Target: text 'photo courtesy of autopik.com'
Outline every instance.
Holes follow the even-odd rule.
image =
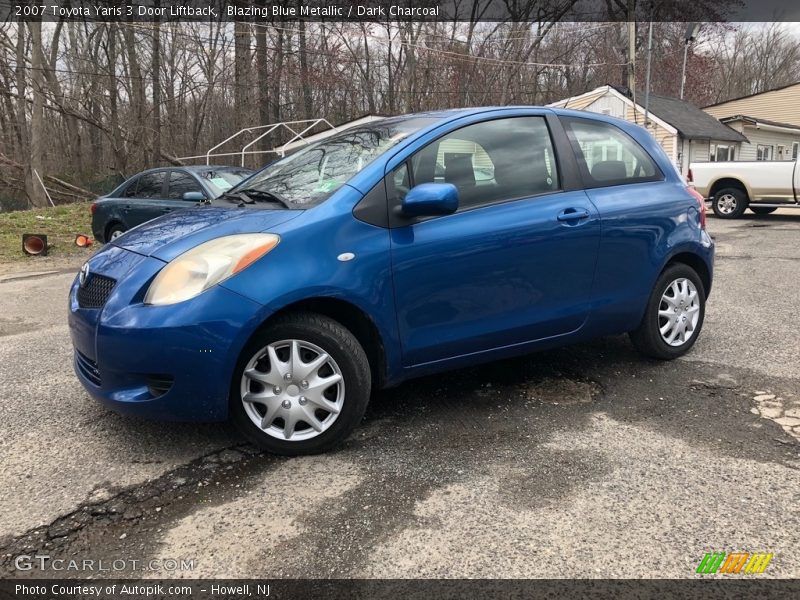
[[[0,600],[204,600],[614,598],[791,598],[800,596],[800,287],[800,4],[792,0],[0,0]]]

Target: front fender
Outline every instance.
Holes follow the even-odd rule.
[[[222,285],[262,305],[259,317],[262,323],[277,312],[291,305],[305,300],[327,298],[348,303],[363,313],[373,322],[381,337],[385,351],[387,381],[391,381],[401,370],[400,345],[396,323],[388,230],[356,220],[349,211],[343,213],[323,204],[284,224],[280,229],[281,242],[271,252],[241,273],[225,281]],[[348,260],[348,254],[354,257]]]

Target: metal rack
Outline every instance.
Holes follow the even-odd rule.
[[[245,156],[253,154],[264,154],[275,153],[281,157],[285,156],[286,151],[291,149],[299,144],[310,144],[313,140],[308,139],[322,133],[334,133],[341,130],[330,123],[326,118],[313,119],[279,122],[265,125],[243,128],[211,148],[203,155],[179,157],[182,161],[205,159],[206,166],[211,164],[211,157],[241,156],[241,167],[245,166]],[[286,129],[292,136],[287,142],[276,148],[268,150],[249,150],[253,145],[268,135],[279,129]],[[251,134],[258,131],[259,134],[235,152],[214,152],[218,149],[245,134]],[[307,134],[318,126],[325,126],[324,131],[308,136]]]

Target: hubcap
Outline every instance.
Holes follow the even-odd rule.
[[[676,347],[684,344],[690,340],[695,332],[700,314],[700,300],[698,292],[694,284],[689,279],[681,278],[675,280],[666,287],[660,302],[658,314],[658,323],[661,337],[668,345]]]
[[[335,422],[342,409],[345,393],[343,376],[339,367],[333,358],[321,348],[306,341],[292,339],[274,342],[257,352],[246,365],[241,380],[241,399],[246,413],[253,423],[268,435],[282,440],[299,441],[310,439],[324,432]]]
[[[720,212],[724,214],[730,214],[735,211],[737,205],[737,201],[735,197],[731,194],[725,194],[717,199],[717,205]]]
[[[110,239],[113,240],[117,238],[121,235],[122,235],[123,231],[118,230],[114,230],[111,234]]]

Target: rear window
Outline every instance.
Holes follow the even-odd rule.
[[[663,175],[651,157],[637,142],[616,126],[606,123],[577,118],[564,118],[562,120],[573,148],[577,156],[587,187],[599,187],[662,180]]]

